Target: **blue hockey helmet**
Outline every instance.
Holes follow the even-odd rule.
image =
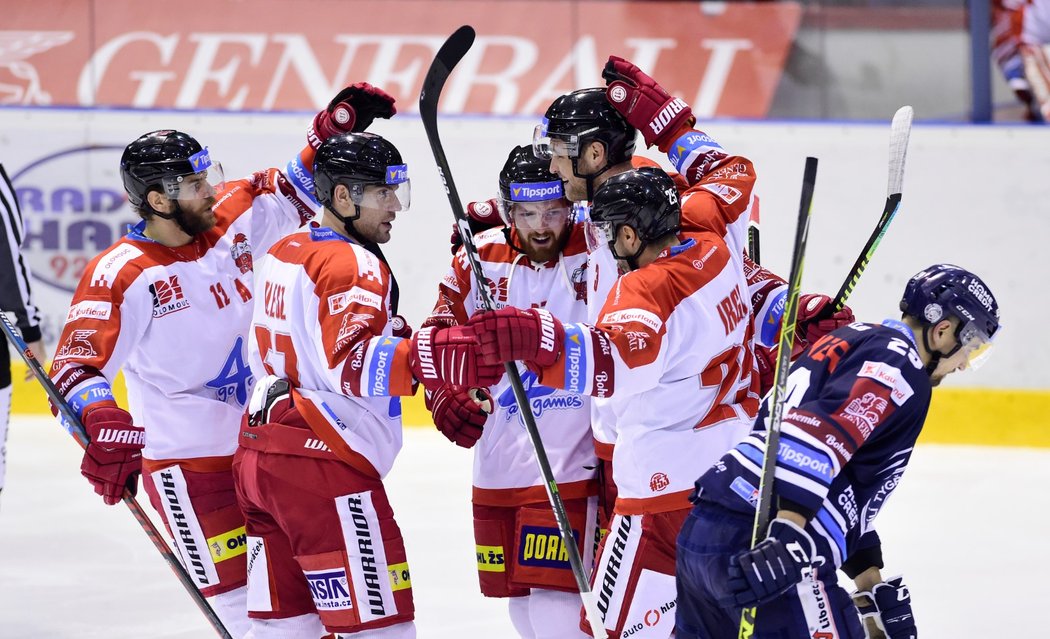
[[[900,311],[920,322],[924,328],[924,340],[926,340],[927,329],[950,317],[956,317],[959,322],[955,334],[958,343],[955,349],[940,356],[949,357],[962,347],[968,349],[969,367],[977,368],[986,360],[994,336],[1000,328],[998,305],[988,286],[974,274],[960,267],[948,264],[937,264],[921,271],[909,280],[900,304]],[[926,342],[927,351],[931,350]]]

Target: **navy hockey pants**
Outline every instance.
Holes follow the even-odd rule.
[[[677,539],[677,586],[676,639],[737,639],[742,609],[732,604],[726,585],[730,557],[749,547],[753,524],[752,516],[731,511],[713,503],[700,501],[690,512]],[[755,639],[864,639],[864,634],[858,614],[847,592],[837,585],[836,571],[831,563],[819,568],[814,578],[804,577],[800,584],[777,599],[758,608]]]

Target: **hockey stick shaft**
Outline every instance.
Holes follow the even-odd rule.
[[[452,70],[472,46],[475,34],[471,27],[463,26],[450,36],[438,52],[425,78],[420,98],[420,113],[428,139],[456,221],[456,226],[478,285],[483,305],[486,310],[493,310],[490,290],[470,231],[469,222],[459,197],[437,129],[437,110],[441,91]],[[558,528],[563,548],[567,550],[568,559],[583,603],[585,614],[595,639],[605,639],[607,634],[580,555],[559,490],[543,444],[516,363],[506,361],[505,368],[521,416],[534,449],[547,494]]]
[[[751,545],[752,549],[763,539],[769,522],[769,512],[772,506],[772,494],[780,432],[791,352],[794,342],[799,297],[817,168],[817,158],[807,157],[805,166],[801,199],[790,274],[788,295],[782,322],[775,373],[766,445],[763,461]],[[746,639],[753,636],[757,612],[756,606],[743,609],[738,635],[739,639]]]
[[[844,281],[831,306],[831,313],[841,310],[852,293],[875,251],[882,240],[899,209],[902,196],[902,186],[905,163],[913,116],[913,108],[905,105],[897,111],[891,124],[889,154],[887,196],[882,214],[871,235]]]
[[[753,201],[748,224],[748,257],[757,264],[761,264],[760,251],[760,209],[758,196],[756,196]]]
[[[157,550],[162,556],[220,637],[224,639],[233,639],[210,605],[198,589],[190,576],[130,491],[125,489],[122,499]],[[5,313],[0,312],[0,323],[7,338],[17,349],[53,404],[57,407],[61,424],[83,449],[89,444],[89,438],[81,422],[61,395],[48,375]]]

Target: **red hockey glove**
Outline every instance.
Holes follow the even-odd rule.
[[[472,448],[482,435],[485,422],[492,409],[492,400],[487,390],[479,389],[454,388],[448,385],[443,385],[432,393],[427,393],[426,403],[432,414],[437,429],[447,438],[458,446],[465,448]]]
[[[608,85],[606,93],[608,101],[624,116],[628,123],[641,131],[647,147],[657,146],[664,153],[678,137],[682,129],[691,126],[695,121],[690,107],[681,99],[670,95],[662,86],[632,63],[617,56],[610,57],[601,74]]]
[[[491,363],[523,360],[532,368],[542,369],[554,365],[564,348],[565,330],[561,323],[546,310],[506,307],[495,311],[485,312],[474,315],[467,324],[476,330],[481,346],[481,355],[484,360]]]
[[[760,382],[760,397],[764,397],[773,386],[775,374],[776,358],[778,350],[776,347],[772,348],[768,348],[759,344],[755,344],[754,352],[755,354]]]
[[[800,295],[796,326],[796,331],[792,359],[794,359],[807,347],[828,333],[854,322],[855,318],[851,309],[847,305],[837,312],[833,312],[832,307],[833,300],[826,295],[812,294]]]
[[[114,505],[120,501],[125,487],[135,496],[137,489],[137,482],[141,469],[141,451],[145,443],[144,429],[133,425],[132,416],[123,409],[112,407],[101,407],[88,412],[84,418],[84,425],[90,441],[85,451],[80,471],[91,483],[107,505]]]
[[[412,337],[413,331],[411,327],[403,317],[399,315],[394,315],[391,319],[392,336],[400,338],[407,339]]]
[[[484,201],[477,201],[468,203],[465,210],[472,235],[503,224],[498,209],[498,203],[496,199],[491,199]],[[454,255],[463,244],[457,228],[454,223],[450,239],[452,255]]]
[[[454,326],[449,328],[430,327],[422,329],[413,336],[410,349],[409,362],[413,376],[428,390],[436,390],[443,384],[468,387],[488,387],[498,382],[504,372],[504,367],[498,363],[491,364],[481,359],[479,344],[474,329],[464,326]]]
[[[341,133],[365,131],[377,117],[387,119],[396,114],[395,99],[381,89],[364,82],[360,82],[344,88],[333,98],[327,107],[316,115],[307,136],[308,143],[315,150],[328,138]]]

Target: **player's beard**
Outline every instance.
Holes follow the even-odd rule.
[[[559,255],[564,246],[572,226],[567,222],[560,230],[548,228],[535,231],[522,232],[520,229],[517,231],[524,250],[531,261],[538,263],[544,263],[556,259]],[[539,237],[547,238],[545,242],[536,242]]]
[[[216,218],[212,210],[215,203],[215,198],[207,198],[206,200],[202,200],[199,205],[192,207],[192,209],[180,204],[182,227],[183,231],[193,236],[206,232],[214,227],[216,223]]]

